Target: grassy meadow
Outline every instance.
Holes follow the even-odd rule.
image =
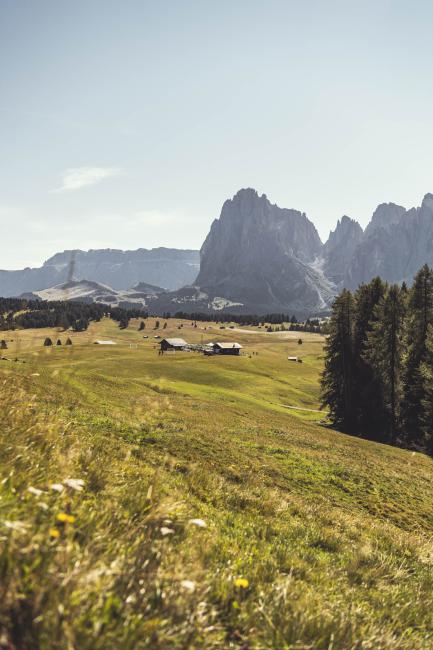
[[[224,329],[215,324],[168,321],[167,329],[154,331],[154,319],[148,319],[142,333],[134,320],[125,331],[107,318],[81,333],[35,330],[2,332],[9,345],[0,364],[0,647],[80,650],[217,648],[256,649],[422,649],[433,648],[433,460],[425,456],[347,436],[322,426],[327,414],[319,411],[319,377],[323,362],[323,337],[313,334]],[[189,342],[238,341],[244,346],[242,357],[208,357],[192,352],[158,354],[156,336],[180,336]],[[73,346],[43,347],[45,337],[73,340]],[[112,339],[116,346],[94,346],[95,339]],[[287,355],[300,356],[302,364],[287,361]]]

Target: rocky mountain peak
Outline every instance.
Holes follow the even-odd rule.
[[[353,240],[357,243],[362,240],[363,230],[359,223],[345,214],[341,219],[338,220],[335,230],[331,231],[328,239],[324,246],[325,252],[334,250],[333,249],[338,245],[342,243],[348,243],[347,239]]]
[[[302,211],[283,209],[271,203],[264,194],[260,196],[253,188],[241,189],[232,199],[225,201],[219,218],[214,221],[201,250],[201,267],[195,284],[211,295],[223,296],[234,301],[244,301],[271,309],[283,304],[294,302],[288,296],[297,292],[299,301],[302,292],[310,302],[319,301],[316,290],[307,282],[304,266],[312,263],[321,254],[322,244],[315,227]]]
[[[366,236],[370,235],[378,229],[381,228],[388,230],[393,224],[397,223],[406,211],[405,207],[392,203],[383,203],[378,206],[373,214],[372,218],[365,231]]]
[[[283,209],[271,203],[263,193],[260,197],[257,191],[251,188],[239,190],[233,198],[226,201],[223,205],[220,218],[215,220],[201,250],[201,268],[200,277],[203,278],[203,268],[206,268],[211,250],[227,256],[233,253],[236,259],[244,255],[248,255],[251,249],[267,246],[274,249],[282,249],[284,253],[298,254],[307,259],[312,259],[320,253],[321,245],[320,239],[315,227],[305,214],[295,210]]]
[[[324,270],[326,275],[337,286],[341,284],[347,267],[357,247],[363,239],[363,229],[357,221],[345,215],[338,222],[335,230],[331,231],[328,239],[323,248],[324,264]]]
[[[233,203],[238,204],[246,211],[259,200],[267,200],[266,194],[259,195],[257,191],[253,188],[242,188],[234,195],[232,199],[228,199],[225,203]]]
[[[424,197],[421,207],[429,210],[433,211],[433,194],[431,193],[427,193]]]
[[[425,263],[433,265],[433,194],[426,194],[420,208],[413,208],[407,211],[401,206],[391,203],[382,204],[378,206],[366,231],[364,240],[357,249],[348,267],[344,280],[344,285],[349,288],[355,289],[360,283],[368,281],[377,274],[389,282],[410,282],[418,269]]]

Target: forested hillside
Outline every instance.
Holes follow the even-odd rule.
[[[33,328],[60,327],[65,330],[69,328],[75,331],[81,331],[86,330],[90,321],[99,321],[103,317],[108,315],[114,320],[119,322],[122,327],[126,327],[130,318],[148,315],[142,309],[134,309],[108,308],[108,306],[94,303],[81,303],[73,301],[49,301],[30,300],[15,298],[0,298],[0,330],[12,330],[18,328],[28,329]]]

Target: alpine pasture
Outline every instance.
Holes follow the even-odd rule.
[[[427,456],[340,434],[323,425],[327,413],[320,412],[319,378],[323,365],[323,336],[297,332],[268,333],[259,331],[169,319],[165,329],[154,330],[155,319],[148,318],[144,331],[134,319],[125,330],[109,319],[90,324],[88,331],[73,333],[47,329],[6,331],[7,348],[0,363],[1,399],[0,570],[0,644],[12,648],[66,648],[70,649],[149,648],[406,649],[433,647],[433,460]],[[237,341],[243,346],[241,356],[206,356],[197,352],[158,353],[158,337],[182,337],[190,343]],[[64,345],[43,347],[46,336]],[[111,340],[117,345],[95,346],[94,340]],[[288,356],[298,356],[303,363],[288,362]]]

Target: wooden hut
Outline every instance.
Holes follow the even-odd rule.
[[[230,355],[239,355],[242,347],[239,343],[235,342],[217,342],[213,344],[213,349],[215,354]]]
[[[173,351],[181,351],[185,349],[188,345],[186,341],[181,338],[165,338],[160,341],[160,348],[162,352]]]

